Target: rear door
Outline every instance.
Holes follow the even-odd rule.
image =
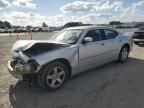
[[[119,33],[113,30],[109,29],[102,29],[102,34],[103,42],[105,47],[104,48],[105,52],[104,55],[105,61],[109,61],[117,59],[119,52],[119,44],[120,42],[118,38]]]

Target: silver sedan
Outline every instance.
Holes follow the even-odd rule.
[[[57,90],[62,87],[65,83],[71,76],[92,68],[108,63],[112,61],[119,61],[120,63],[124,63],[128,58],[129,53],[132,49],[133,45],[133,41],[132,38],[125,36],[120,32],[114,29],[106,27],[84,26],[81,27],[77,27],[69,28],[65,29],[53,36],[48,40],[44,41],[40,40],[41,41],[31,40],[20,40],[18,41],[14,44],[11,52],[12,58],[13,59],[8,62],[8,69],[11,74],[17,78],[21,79],[25,81],[33,82],[37,82],[40,86],[50,91],[54,91]]]

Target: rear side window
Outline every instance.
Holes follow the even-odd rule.
[[[118,33],[116,31],[110,30],[105,29],[104,32],[106,40],[107,39],[113,39],[117,37]]]

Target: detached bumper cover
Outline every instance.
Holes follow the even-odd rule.
[[[7,65],[9,73],[16,78],[22,80],[23,79],[23,75],[19,74],[16,73],[11,66],[11,60],[10,62],[9,60]]]

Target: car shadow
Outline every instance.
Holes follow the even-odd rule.
[[[126,63],[122,64],[115,62],[109,63],[111,64],[104,65],[98,68],[92,69],[82,73],[74,76],[68,81],[64,87],[57,91],[53,92],[48,92],[40,88],[35,86],[31,86],[24,82],[20,81],[17,82],[16,85],[10,85],[9,92],[9,99],[12,107],[15,108],[66,108],[73,107],[79,104],[81,106],[82,102],[84,104],[82,100],[83,100],[90,97],[95,95],[95,99],[96,99],[98,95],[106,89],[107,89],[108,86],[112,86],[113,84],[117,84],[118,80],[119,82],[120,80],[119,74],[125,74],[129,72],[130,70],[134,70],[137,66],[142,66],[144,70],[143,64],[144,66],[144,60],[139,59],[130,57],[128,61]],[[136,71],[142,71],[142,68],[140,68],[140,69]]]

